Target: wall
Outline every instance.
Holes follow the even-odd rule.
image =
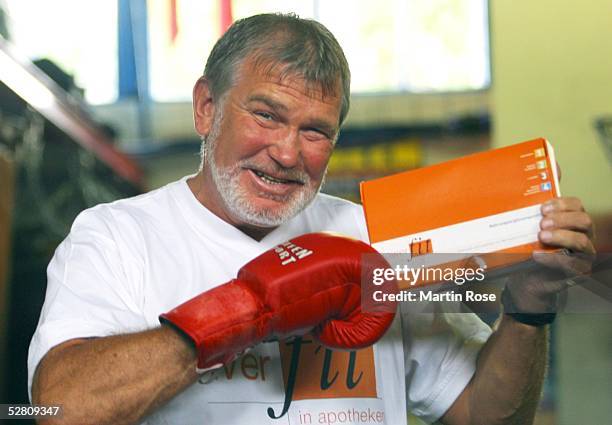
[[[493,146],[501,146],[538,136],[545,136],[554,144],[559,162],[563,170],[562,193],[582,197],[587,210],[599,221],[607,222],[612,214],[612,170],[593,125],[595,117],[606,114],[612,115],[612,5],[609,0],[585,0],[580,2],[563,0],[491,0],[493,66],[492,113],[494,130]],[[557,353],[557,425],[592,424],[610,423],[612,415],[612,349],[610,342],[612,327],[609,315],[563,314],[556,325],[557,336],[554,348]],[[612,240],[608,227],[598,237]]]
[[[554,145],[558,159],[563,171],[562,193],[581,197],[589,211],[597,215],[612,212],[612,170],[593,125],[594,119],[605,114],[612,116],[612,3],[608,0],[586,0],[579,2],[563,0],[491,0],[493,70],[492,111],[494,127],[493,146],[501,146],[539,136],[547,137]]]

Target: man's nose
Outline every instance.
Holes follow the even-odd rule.
[[[295,129],[287,129],[280,134],[279,137],[269,148],[269,154],[278,164],[285,168],[292,168],[298,165],[301,152],[301,147],[299,137],[299,131]]]

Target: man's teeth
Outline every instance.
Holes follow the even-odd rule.
[[[288,183],[291,181],[287,180],[277,179],[275,178],[258,171],[254,170],[255,174],[265,182],[269,184],[277,184]]]

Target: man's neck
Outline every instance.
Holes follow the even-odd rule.
[[[203,171],[201,170],[200,172],[187,180],[187,184],[197,201],[211,212],[224,221],[235,227],[243,233],[255,240],[260,241],[271,232],[277,228],[275,227],[259,227],[246,224],[242,224],[234,223],[228,215],[211,208],[210,201],[210,196],[217,196],[220,202],[217,204],[221,204],[220,194],[209,194],[205,187]]]

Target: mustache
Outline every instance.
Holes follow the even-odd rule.
[[[263,165],[253,163],[247,160],[238,162],[239,167],[251,169],[274,177],[279,179],[295,181],[304,184],[310,183],[310,177],[304,170],[296,168],[286,168],[274,163]]]

